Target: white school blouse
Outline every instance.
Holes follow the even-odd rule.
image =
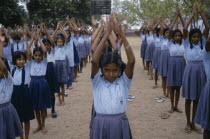
[[[12,74],[13,69],[16,68],[15,73],[14,71],[13,81],[14,85],[21,85],[22,81],[22,69],[24,68],[18,68],[18,67],[14,65],[10,65],[11,72]],[[27,60],[24,70],[25,70],[25,80],[24,84],[26,85],[30,83],[30,74],[31,66],[31,62]]]
[[[206,40],[203,36],[202,41],[203,50],[202,48],[201,50],[201,45],[200,41],[198,44],[192,44],[193,46],[193,48],[190,48],[190,44],[189,39],[188,37],[184,42],[185,56],[188,62],[189,61],[202,61],[203,59],[204,51],[206,43]]]
[[[183,44],[184,40],[182,40],[182,44],[181,45],[177,43],[174,43],[170,40],[168,48],[169,48],[170,57],[171,56],[184,56],[184,42]]]
[[[48,50],[47,55],[47,62],[51,62],[55,63],[55,50],[52,46],[50,49],[51,49],[50,52]]]
[[[129,90],[131,85],[132,79],[128,79],[127,75],[126,75],[124,71],[123,75],[119,78],[118,78],[112,83],[111,83],[104,79],[104,77],[101,77],[100,70],[97,73],[92,80],[92,77],[91,80],[93,91],[94,102],[94,106],[96,113],[105,114],[117,114],[124,113],[126,110],[127,102],[127,98]]]
[[[31,62],[31,68],[30,72],[31,76],[45,76],[46,75],[47,63],[47,59],[46,58],[42,58],[44,59],[39,62],[37,62],[33,60]]]
[[[26,50],[26,46],[24,42],[22,41],[18,42],[20,43],[13,42],[14,48],[14,52],[19,51],[24,51],[25,52]]]
[[[11,96],[13,91],[13,81],[12,77],[10,73],[8,73],[8,77],[6,79],[5,75],[1,80],[0,78],[0,104],[3,104],[9,102],[11,100]]]

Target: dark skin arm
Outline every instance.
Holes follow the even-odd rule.
[[[178,18],[178,16],[180,12],[180,10],[178,8],[177,11],[175,15],[174,19],[169,29],[170,32],[169,37],[169,41],[171,38],[173,29],[176,22]]]
[[[7,69],[4,63],[0,57],[0,70],[2,70],[2,71],[6,78],[7,78],[9,74]]]
[[[207,52],[210,52],[210,35],[207,40],[206,47],[205,47]]]

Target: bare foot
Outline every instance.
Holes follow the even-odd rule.
[[[59,101],[57,104],[57,106],[61,106],[62,101]]]
[[[192,129],[191,126],[192,125],[187,124],[185,128],[185,132],[188,134],[190,134]]]
[[[61,103],[61,106],[64,106],[65,104],[65,102],[63,100]]]
[[[153,89],[156,89],[157,87],[157,85],[155,85],[154,84]]]
[[[150,77],[149,80],[153,80],[153,77]]]
[[[182,111],[177,108],[174,108],[174,112],[175,111],[179,113],[182,113]]]
[[[42,133],[45,134],[49,131],[44,127],[42,127]]]
[[[173,113],[174,112],[174,108],[170,108],[172,109],[168,112],[170,113]]]
[[[199,134],[202,134],[203,133],[201,128],[200,128],[196,126],[195,125],[194,123],[192,126],[192,130]]]
[[[35,134],[35,133],[40,131],[41,129],[42,131],[42,127],[40,126],[38,126],[34,131],[33,129],[33,134]]]

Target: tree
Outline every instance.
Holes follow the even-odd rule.
[[[52,26],[55,26],[56,22],[61,20],[62,21],[63,19],[63,22],[68,14],[70,18],[71,17],[75,17],[77,19],[79,19],[87,24],[90,24],[90,1],[84,0],[31,0],[29,1],[25,1],[26,3],[29,14],[31,24],[38,24],[44,22],[48,23]]]
[[[0,19],[0,23],[7,27],[7,26],[11,26],[12,28],[15,24],[19,25],[23,25],[27,20],[27,14],[23,7],[18,5],[18,0],[1,0],[0,3],[0,11],[1,15]]]

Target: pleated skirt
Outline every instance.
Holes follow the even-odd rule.
[[[182,81],[185,68],[186,64],[186,62],[183,56],[171,56],[170,59],[170,64],[169,69],[167,75],[167,86],[182,86]]]
[[[34,111],[32,101],[31,92],[30,94],[28,85],[20,85],[18,86],[14,85],[13,90],[12,96],[11,98],[11,102],[15,108],[18,114],[19,118],[21,122],[29,122],[29,121],[34,119],[35,118],[34,113]]]
[[[31,76],[31,80],[29,90],[30,88],[30,92],[32,97],[33,109],[43,109],[50,108],[51,106],[51,94],[49,88],[49,87],[46,80],[44,76]]]
[[[66,60],[56,60],[55,63],[55,70],[56,78],[58,83],[66,83],[68,81],[69,71],[69,66],[67,58]]]
[[[112,115],[96,114],[96,116],[94,119],[91,132],[90,139],[132,139],[132,136],[129,123],[127,117],[125,113],[122,114]]]
[[[201,125],[202,128],[208,130],[210,130],[210,80],[209,78],[203,89],[201,95],[197,110],[195,119],[195,123]]]
[[[147,46],[147,42],[146,41],[142,41],[140,52],[140,54],[141,58],[145,59],[146,50]]]
[[[6,102],[8,103],[0,104],[0,138],[3,139],[14,139],[19,136],[22,136],[23,134],[23,132],[21,124],[17,113],[15,109],[11,103],[12,102]]]
[[[162,50],[160,58],[160,63],[158,69],[158,75],[161,76],[166,77],[167,75],[170,63],[170,55],[169,50]]]
[[[190,100],[196,100],[200,99],[201,92],[206,83],[207,78],[206,77],[204,66],[203,62],[201,61],[199,62],[188,62],[188,64],[186,66],[184,73],[182,87],[182,97],[183,97]]]
[[[154,42],[152,43],[147,45],[145,55],[145,59],[147,62],[151,62],[153,59],[153,54],[155,49],[155,45]]]
[[[155,47],[154,53],[153,54],[152,67],[153,69],[158,70],[158,68],[160,64],[160,60],[161,52],[162,52],[160,47]]]

